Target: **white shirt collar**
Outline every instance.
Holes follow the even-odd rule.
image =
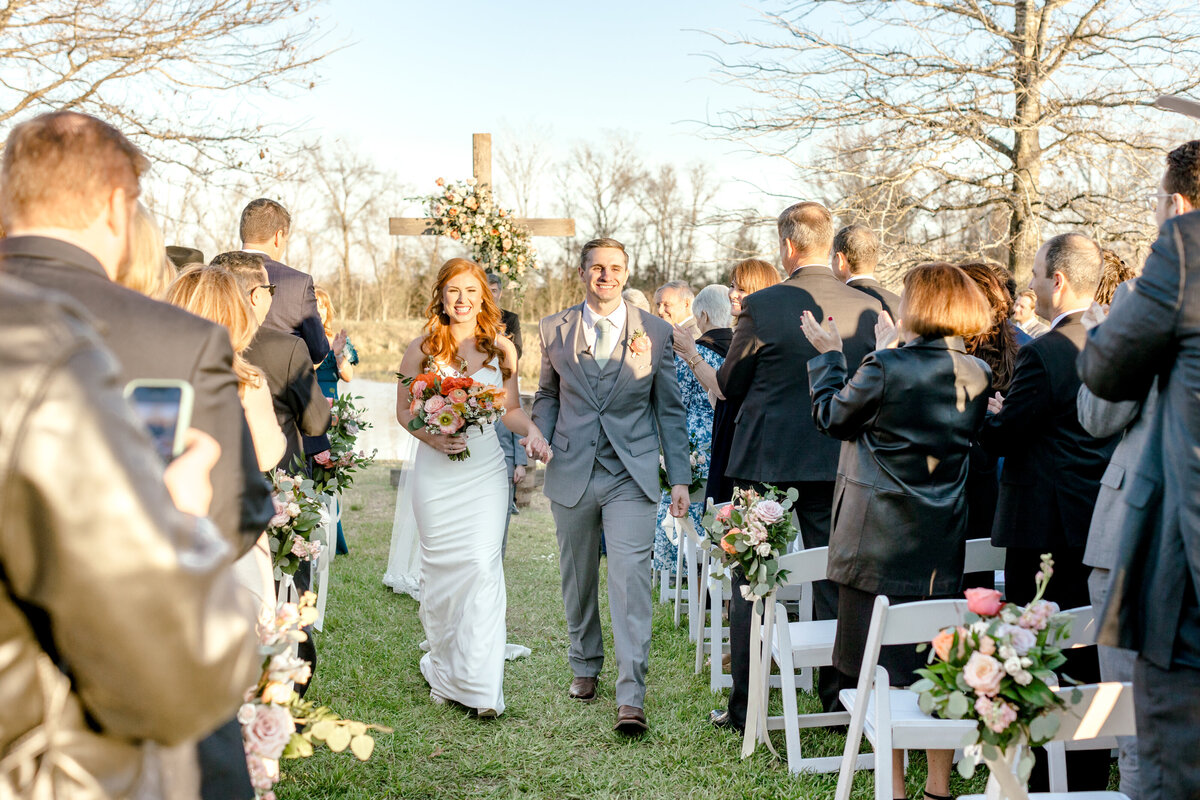
[[[251,248],[243,248],[242,252],[258,254],[271,258],[270,255],[263,251]]]
[[[1051,322],[1050,327],[1052,331],[1057,326],[1060,321],[1069,315],[1087,310],[1088,306],[1069,310],[1060,314]]]
[[[845,283],[848,285],[853,282],[863,280],[874,280],[875,276],[871,273],[869,274],[860,274],[852,275],[846,279]]]
[[[593,310],[585,301],[583,306],[582,321],[582,334],[588,350],[594,348],[596,341],[595,325],[602,317]],[[604,317],[612,323],[617,336],[624,330],[628,314],[626,303],[623,299],[616,309]],[[617,338],[614,336],[614,350]]]

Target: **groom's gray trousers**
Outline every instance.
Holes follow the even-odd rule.
[[[562,590],[570,640],[568,659],[575,677],[597,677],[603,667],[604,649],[598,600],[600,536],[603,531],[607,550],[609,603],[618,672],[615,688],[617,705],[644,706],[652,616],[651,563],[657,506],[623,468],[614,475],[597,460],[582,498],[572,507],[551,502],[559,544]]]

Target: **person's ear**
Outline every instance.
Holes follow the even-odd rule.
[[[1195,210],[1193,206],[1189,200],[1181,194],[1175,193],[1171,197],[1175,214],[1180,215],[1188,213]]]

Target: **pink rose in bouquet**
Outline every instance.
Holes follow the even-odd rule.
[[[290,711],[284,706],[267,704],[257,707],[253,722],[244,729],[244,738],[247,749],[266,759],[278,759],[295,731],[295,725]]]
[[[765,525],[772,525],[782,520],[785,513],[782,504],[773,500],[761,500],[755,507],[755,517]]]
[[[1002,596],[1000,592],[993,589],[979,588],[972,588],[965,591],[968,610],[983,617],[991,617],[997,615],[1003,606]]]
[[[967,684],[979,694],[984,695],[994,695],[999,691],[1001,680],[1006,676],[1002,663],[993,657],[976,651],[969,658],[963,670],[963,677]]]
[[[428,414],[437,414],[447,406],[447,400],[440,395],[434,395],[426,400],[424,404],[424,411]]]

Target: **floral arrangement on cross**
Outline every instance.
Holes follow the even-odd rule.
[[[528,229],[516,222],[512,212],[497,205],[490,189],[479,185],[474,178],[453,182],[438,178],[436,184],[440,190],[424,200],[431,222],[429,233],[448,236],[470,248],[472,258],[488,272],[504,275],[510,282],[513,290],[520,295],[527,271],[537,269],[539,260]]]
[[[968,610],[962,625],[942,630],[932,641],[928,667],[916,671],[922,677],[909,688],[919,694],[919,705],[923,712],[950,719],[974,719],[979,724],[958,765],[959,773],[970,779],[979,761],[987,761],[994,775],[1002,772],[1006,781],[1019,751],[1023,751],[1016,766],[1019,779],[1027,781],[1035,760],[1027,747],[1040,746],[1051,740],[1059,727],[1058,717],[1050,712],[1067,708],[1067,694],[1051,691],[1060,681],[1055,671],[1067,661],[1058,643],[1069,638],[1072,617],[1060,614],[1058,605],[1043,598],[1053,572],[1053,558],[1045,553],[1036,577],[1036,596],[1025,608],[1002,601],[1000,591],[976,587],[965,592]],[[1071,704],[1079,702],[1081,695],[1077,688],[1068,695]],[[1063,674],[1062,681],[1076,683]]]

